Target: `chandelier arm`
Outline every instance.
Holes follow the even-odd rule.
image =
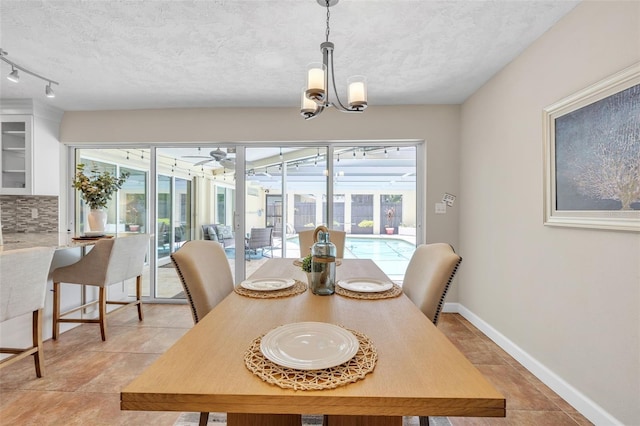
[[[314,113],[305,114],[304,117],[305,120],[309,120],[314,118],[321,114],[323,111],[325,107],[326,106],[318,106],[318,107]]]
[[[336,87],[334,70],[333,51],[332,49],[329,53],[330,57],[331,75],[331,81],[334,94],[337,101],[337,105],[332,102],[330,104],[340,111],[345,112],[362,112],[357,109],[353,109],[345,107],[340,100]],[[327,102],[329,102],[328,95],[329,91],[327,87]]]
[[[42,76],[25,68],[6,58],[7,52],[1,49],[0,50],[0,59],[15,68],[21,71],[31,75],[52,84],[60,85],[57,81],[52,80]]]

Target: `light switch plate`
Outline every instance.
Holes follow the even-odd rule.
[[[445,214],[446,212],[446,207],[447,207],[446,203],[441,202],[439,203],[435,203],[435,213],[438,214]]]

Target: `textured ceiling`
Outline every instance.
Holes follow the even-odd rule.
[[[5,77],[12,69],[6,63],[0,63],[0,97],[42,99],[63,110],[87,110],[227,106],[298,106],[307,64],[322,60],[319,46],[325,35],[325,10],[314,0],[164,0],[91,1],[81,0],[0,0],[0,45],[13,61],[58,82],[55,99],[44,98],[44,83],[23,73],[19,84],[9,82]],[[336,82],[343,97],[348,76],[362,74],[369,78],[369,105],[460,103],[546,31],[577,4],[578,0],[495,0],[491,1],[369,0],[343,0],[331,9],[331,41],[335,43]]]

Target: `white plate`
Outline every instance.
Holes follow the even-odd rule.
[[[241,282],[241,287],[251,290],[258,291],[273,291],[280,290],[292,287],[295,283],[295,279],[269,278],[262,278],[258,279],[251,279]]]
[[[103,231],[86,231],[84,234],[84,236],[89,237],[100,237],[105,235],[105,232]]]
[[[275,363],[285,367],[303,370],[313,370],[333,367],[345,363],[355,356],[359,347],[359,343],[356,337],[346,329],[332,324],[317,322],[301,322],[281,326],[270,331],[261,339],[261,351],[266,358]]]
[[[393,288],[393,283],[386,281],[382,281],[369,278],[353,278],[345,280],[339,280],[338,285],[345,289],[356,292],[368,293],[383,292]]]

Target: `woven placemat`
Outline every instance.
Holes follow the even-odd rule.
[[[390,289],[383,292],[373,292],[369,293],[365,292],[355,292],[344,288],[339,285],[335,285],[335,293],[343,296],[358,299],[374,300],[379,299],[394,298],[400,296],[402,293],[402,289],[398,284],[393,283],[393,287]]]
[[[260,343],[263,336],[254,339],[244,357],[246,367],[265,382],[276,385],[284,389],[305,390],[320,390],[331,389],[364,379],[365,375],[373,371],[377,360],[377,352],[371,340],[365,335],[359,332],[348,329],[359,340],[359,348],[355,356],[347,362],[335,367],[316,370],[301,370],[280,366],[265,358],[260,349]]]
[[[260,291],[250,290],[240,286],[235,287],[234,290],[237,293],[243,296],[254,298],[266,299],[271,298],[282,298],[286,297],[293,296],[304,293],[307,289],[307,285],[303,282],[295,279],[295,284],[291,287],[285,289],[274,291]]]

